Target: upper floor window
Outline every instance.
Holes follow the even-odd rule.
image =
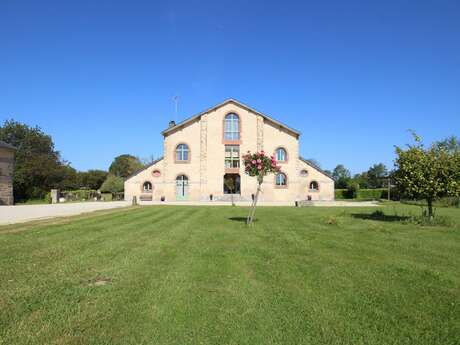
[[[312,181],[309,186],[309,189],[312,191],[317,191],[319,190],[319,186],[317,181]]]
[[[188,145],[184,144],[179,144],[176,148],[176,161],[189,161],[189,149]]]
[[[148,181],[146,181],[145,183],[144,181],[143,187],[143,191],[146,192],[151,192],[152,190],[152,183]]]
[[[276,160],[279,162],[286,162],[287,160],[287,154],[285,149],[283,148],[277,148],[275,154]]]
[[[224,125],[224,140],[228,140],[235,141],[240,139],[240,128],[239,119],[238,115],[234,114],[235,113],[230,113],[225,116]]]
[[[225,145],[225,168],[239,168],[240,166],[240,153],[239,146],[237,145]]]
[[[283,173],[278,173],[275,178],[276,186],[287,186],[287,178],[285,174]]]

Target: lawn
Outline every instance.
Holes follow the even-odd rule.
[[[137,207],[24,225],[0,227],[0,344],[251,344],[376,344],[447,345],[460,343],[460,209],[438,209],[438,215],[450,217],[454,224],[447,226],[420,226],[405,220],[404,216],[419,213],[419,207],[389,204],[381,208],[387,216],[372,217],[375,208],[257,208],[258,221],[249,229],[242,221],[247,212],[246,208],[170,206]]]

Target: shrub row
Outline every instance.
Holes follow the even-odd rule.
[[[360,189],[356,191],[356,196],[357,197],[353,198],[353,194],[350,190],[346,189],[335,189],[335,198],[338,199],[371,199],[369,200],[378,199],[387,199],[388,195],[388,191],[387,188],[380,188],[378,189]]]

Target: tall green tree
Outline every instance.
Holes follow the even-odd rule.
[[[338,188],[347,188],[347,186],[351,178],[351,175],[349,170],[345,168],[345,166],[341,164],[338,164],[334,169],[332,173],[332,177],[334,178],[335,182],[335,187]]]
[[[109,173],[115,176],[126,178],[128,176],[143,167],[143,165],[137,157],[127,154],[116,156],[109,168]]]
[[[100,189],[101,186],[107,177],[108,173],[107,171],[94,169],[78,173],[78,183],[80,188],[86,188],[96,190]]]
[[[16,147],[15,166],[13,177],[13,185],[15,201],[33,198],[42,198],[52,188],[57,188],[63,180],[68,178],[72,179],[72,173],[69,169],[68,164],[62,161],[59,153],[55,148],[52,138],[46,134],[38,127],[31,127],[23,123],[12,120],[6,120],[0,128],[0,139]]]
[[[368,184],[368,188],[380,188],[384,187],[386,180],[388,176],[388,171],[386,167],[383,163],[378,163],[380,164],[375,164],[368,169],[367,174]]]
[[[460,151],[451,151],[435,143],[427,149],[423,144],[420,137],[413,133],[415,141],[415,145],[410,145],[405,149],[396,146],[396,154],[394,178],[398,188],[405,196],[416,199],[426,199],[428,207],[428,216],[431,221],[433,218],[433,202],[437,199],[444,196],[460,196]]]
[[[456,152],[460,151],[460,138],[459,138],[455,136],[451,136],[444,139],[445,140],[438,141],[434,144],[440,148],[444,148],[446,150],[450,152]]]

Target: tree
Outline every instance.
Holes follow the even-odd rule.
[[[338,164],[334,169],[332,175],[335,181],[335,188],[347,188],[348,183],[351,178],[351,175],[349,170],[345,168],[345,166],[341,164]]]
[[[381,188],[384,186],[385,182],[385,178],[388,177],[388,173],[387,169],[383,163],[378,163],[380,164],[375,164],[367,170],[368,186],[370,188]]]
[[[89,170],[85,172],[79,172],[78,175],[78,181],[79,187],[84,188],[86,188],[96,190],[100,189],[101,186],[107,177],[108,173],[107,171],[93,169],[95,170]]]
[[[109,174],[104,182],[100,188],[101,192],[117,193],[125,191],[124,190],[124,180],[122,177]]]
[[[460,151],[460,139],[455,136],[450,136],[443,140],[439,141],[438,141],[434,144],[440,148],[443,148],[449,152],[456,152]]]
[[[430,148],[425,148],[421,141],[420,137],[413,133],[415,141],[415,145],[408,145],[407,150],[396,146],[396,154],[394,178],[396,184],[399,189],[405,196],[416,199],[426,199],[428,208],[428,217],[430,221],[433,219],[433,202],[437,199],[444,196],[451,196],[458,197],[460,194],[460,151],[450,151],[441,145],[433,144]]]
[[[234,194],[233,194],[236,187],[235,183],[235,179],[227,175],[224,175],[224,185],[230,190],[231,194],[231,198],[232,206],[235,206],[234,199]]]
[[[265,176],[270,173],[281,173],[281,167],[277,165],[277,163],[274,156],[267,157],[264,151],[257,152],[252,154],[249,150],[246,155],[243,156],[243,158],[245,169],[245,173],[250,176],[257,178],[257,191],[255,196],[253,202],[250,212],[247,218],[247,224],[250,225],[254,219],[256,207],[257,203],[264,177]]]
[[[116,157],[112,163],[109,168],[109,173],[113,175],[125,178],[143,167],[143,165],[138,158],[128,154],[124,154]]]
[[[63,180],[74,174],[70,170],[68,164],[62,161],[59,153],[55,148],[51,136],[47,135],[38,127],[31,127],[25,124],[12,120],[6,120],[0,128],[0,139],[18,148],[15,155],[15,167],[13,177],[13,185],[15,200],[21,200],[33,198],[43,198],[46,193],[52,188],[59,187]]]
[[[359,185],[359,188],[365,189],[369,188],[368,178],[368,174],[367,172],[363,172],[359,174],[355,174],[351,180]]]

